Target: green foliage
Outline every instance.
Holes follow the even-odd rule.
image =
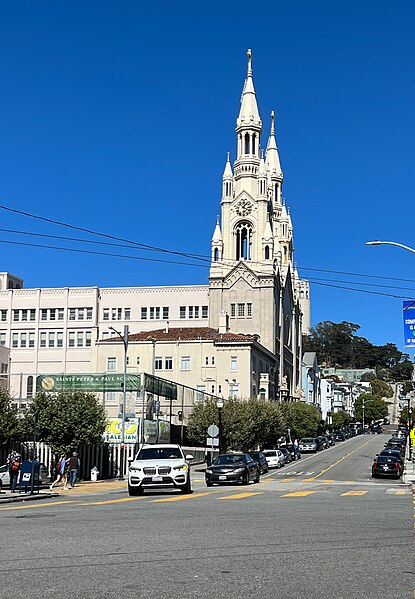
[[[410,392],[414,390],[414,383],[413,385],[412,381],[405,381],[402,385],[402,394],[405,396],[409,394]]]
[[[372,379],[371,384],[373,394],[381,398],[385,397],[389,398],[393,397],[393,390],[391,386],[387,383],[381,380],[377,379]]]
[[[373,345],[365,338],[354,334],[360,329],[359,325],[347,322],[335,323],[331,321],[324,321],[312,328],[309,336],[303,337],[303,345],[304,351],[315,351],[320,365],[328,367],[347,368],[377,368],[377,378],[395,381],[410,380],[412,375],[412,364],[408,355],[399,351],[395,344],[389,343],[382,346]]]
[[[286,421],[287,427],[290,428],[292,439],[299,439],[304,436],[311,436],[316,435],[321,421],[321,415],[319,411],[316,407],[300,402],[294,402],[292,403],[285,403],[281,405],[282,412]]]
[[[411,427],[415,426],[414,425],[415,411],[412,407],[410,413],[410,423],[408,420],[408,406],[405,406],[400,412],[399,419],[399,423],[403,425],[407,425]]]
[[[20,435],[20,430],[19,421],[17,415],[17,409],[12,405],[10,395],[3,390],[0,390],[0,445],[8,444],[12,440],[16,440]]]
[[[349,424],[351,420],[351,419],[350,415],[345,411],[343,410],[332,414],[332,426],[334,430],[340,429]]]
[[[258,446],[265,447],[274,445],[285,430],[286,426],[279,404],[256,399],[251,399],[244,401],[233,399],[227,399],[222,409],[222,450],[245,450],[252,449]],[[218,424],[218,411],[215,400],[209,400],[202,403],[196,404],[189,419],[188,432],[190,441],[198,445],[205,445],[208,426],[213,423]]]
[[[37,439],[50,445],[54,451],[67,451],[77,449],[81,446],[100,442],[105,428],[106,417],[104,408],[94,394],[79,391],[71,392],[64,391],[55,393],[41,393],[37,394],[30,406],[24,420],[24,425],[28,438],[33,434],[34,412],[38,413]]]
[[[363,418],[363,408],[362,410],[363,400],[365,403],[365,424],[373,420],[377,420],[382,419],[388,415],[388,407],[385,401],[378,396],[368,393],[363,393],[355,400],[355,417],[356,421],[362,422]]]

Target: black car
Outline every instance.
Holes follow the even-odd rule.
[[[322,438],[323,437],[315,437],[315,441],[317,446],[317,451],[320,451],[324,449],[325,448],[325,444]]]
[[[251,458],[256,462],[259,468],[260,474],[263,474],[268,473],[269,467],[268,469],[268,464],[265,455],[260,451],[249,451],[248,453]]]
[[[211,487],[215,483],[219,484],[226,483],[243,484],[247,485],[251,480],[257,483],[260,481],[260,474],[258,464],[246,453],[220,454],[205,471],[205,479],[207,487]]]
[[[388,456],[397,458],[401,463],[401,464],[403,468],[404,464],[403,459],[399,450],[397,449],[384,449],[377,455],[382,456]]]
[[[284,455],[285,457],[285,462],[286,464],[289,463],[294,460],[294,458],[291,453],[287,448],[287,446],[280,446],[279,449]]]
[[[291,455],[292,459],[292,461],[296,460],[301,459],[301,453],[297,445],[293,444],[289,444],[285,446],[288,451]]]
[[[385,444],[385,449],[394,449],[399,451],[402,457],[406,456],[405,455],[405,447],[402,443],[390,441]]]
[[[346,438],[342,431],[335,431],[334,436],[335,441],[345,441]]]
[[[373,424],[371,427],[371,432],[374,434],[381,434],[383,432],[382,427],[378,424]]]
[[[330,446],[334,446],[335,444],[335,437],[333,433],[331,433],[327,435],[327,436],[329,443]]]
[[[395,457],[389,456],[382,456],[378,455],[375,459],[372,466],[372,477],[374,478],[378,476],[393,476],[400,479],[403,470],[403,466],[399,460]]]

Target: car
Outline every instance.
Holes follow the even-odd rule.
[[[329,433],[327,436],[329,443],[330,446],[334,446],[335,444],[335,438],[333,433]]]
[[[389,417],[385,417],[383,421],[383,424],[386,425],[390,425],[390,419]]]
[[[177,489],[186,494],[191,493],[190,462],[194,457],[189,454],[185,456],[180,446],[176,444],[144,444],[130,463],[128,475],[128,491],[130,496],[142,495],[145,489],[172,488]]]
[[[315,441],[317,447],[317,451],[321,451],[326,448],[326,444],[322,437],[317,437],[316,436]]]
[[[325,435],[320,435],[319,437],[322,441],[323,445],[323,449],[325,449],[329,448],[330,445],[328,437]]]
[[[269,469],[267,460],[265,455],[260,451],[249,451],[248,453],[250,456],[258,465],[260,472],[261,475],[267,473]]]
[[[0,467],[0,481],[2,487],[9,487],[10,485],[9,467],[7,464]],[[41,485],[49,485],[50,483],[49,470],[45,464],[41,463],[40,468],[39,474],[40,472],[39,483]],[[37,486],[37,481],[36,484]]]
[[[374,424],[371,426],[371,430],[372,434],[381,434],[383,432],[382,427],[378,424]]]
[[[400,443],[391,441],[390,441],[384,445],[385,449],[394,449],[399,451],[403,459],[405,455],[405,446]]]
[[[335,431],[334,434],[335,441],[345,441],[346,438],[343,432],[341,431]]]
[[[295,460],[301,459],[301,453],[297,445],[295,444],[287,444],[289,445],[285,445],[286,448],[290,454],[293,462]]]
[[[279,449],[283,454],[285,458],[285,463],[287,464],[293,461],[293,457],[290,451],[288,450],[286,446],[280,446]]]
[[[315,438],[311,437],[304,437],[300,439],[299,444],[299,449],[301,453],[310,452],[316,453],[317,451],[317,444]]]
[[[285,457],[283,453],[278,449],[270,449],[262,451],[267,461],[269,469],[274,468],[281,468],[285,463]]]
[[[378,455],[380,456],[375,457],[372,467],[372,477],[375,478],[378,476],[393,476],[400,479],[403,470],[403,466],[400,462],[396,457],[388,456],[382,456]]]
[[[206,486],[211,487],[214,483],[219,484],[228,483],[248,485],[251,480],[255,483],[260,482],[260,473],[258,465],[250,456],[248,453],[231,453],[219,455],[205,471],[205,478]]]
[[[377,455],[382,456],[387,456],[396,457],[401,463],[403,468],[404,462],[400,452],[398,449],[384,449]]]

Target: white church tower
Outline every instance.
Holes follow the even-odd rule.
[[[283,177],[275,134],[275,119],[272,111],[270,122],[270,131],[265,154],[261,144],[263,127],[258,108],[253,79],[251,50],[248,50],[247,74],[242,93],[240,111],[236,122],[237,154],[232,169],[229,152],[222,179],[221,217],[217,221],[212,240],[212,258],[209,280],[209,325],[215,328],[225,327],[231,332],[257,334],[261,343],[275,356],[275,386],[288,389],[289,396],[293,397],[300,382],[301,366],[301,316],[300,297],[304,299],[309,283],[299,280],[293,266],[293,228],[291,218],[282,196]]]

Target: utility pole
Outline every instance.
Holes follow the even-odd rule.
[[[129,326],[125,324],[124,329],[124,335],[123,335],[113,327],[109,327],[122,339],[124,346],[124,364],[123,385],[123,389],[122,398],[120,406],[121,423],[120,456],[120,466],[119,479],[123,480],[124,476],[125,437],[125,411],[126,405],[127,383],[127,361],[128,344]]]

